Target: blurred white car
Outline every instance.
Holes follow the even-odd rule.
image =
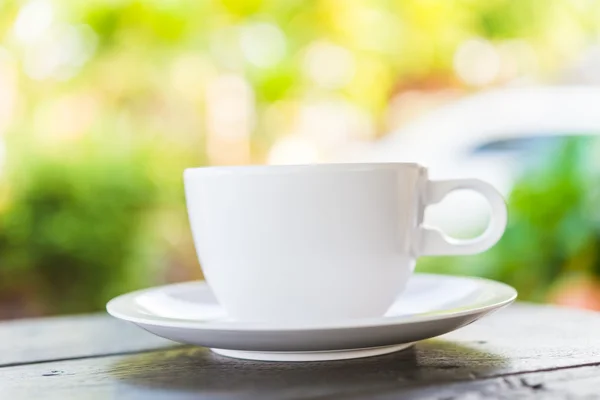
[[[401,130],[392,133],[366,149],[349,157],[354,162],[381,162],[388,161],[418,162],[429,167],[431,179],[448,179],[462,177],[475,177],[490,182],[506,195],[510,192],[515,176],[524,159],[535,154],[537,146],[556,138],[567,135],[594,135],[600,132],[600,88],[581,86],[564,86],[560,87],[511,88],[478,93],[437,109],[416,120]],[[486,203],[476,195],[465,193],[458,193],[451,196],[442,204],[429,208],[426,219],[428,223],[439,226],[450,234],[458,234],[483,226],[488,212]]]

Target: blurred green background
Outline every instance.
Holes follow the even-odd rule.
[[[101,310],[112,296],[141,287],[201,277],[186,219],[181,177],[183,169],[190,166],[268,163],[328,162],[349,149],[358,149],[380,140],[437,107],[469,95],[494,88],[556,83],[564,79],[565,72],[600,43],[600,2],[584,0],[460,0],[361,1],[357,0],[278,1],[94,0],[85,1],[7,0],[0,2],[0,319]],[[477,257],[421,260],[419,270],[492,277],[516,286],[522,300],[543,301],[600,309],[600,233],[597,148],[591,138],[570,138],[544,150],[515,183],[510,194],[510,226],[498,247]]]

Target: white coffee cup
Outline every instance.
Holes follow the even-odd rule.
[[[425,255],[451,255],[479,253],[493,246],[502,236],[507,220],[507,209],[502,196],[488,183],[473,179],[428,181],[427,169],[417,164],[384,163],[380,164],[331,164],[287,166],[208,167],[187,169],[184,174],[187,206],[196,249],[206,280],[232,319],[248,321],[302,324],[382,316],[402,291],[414,268],[416,258]],[[468,188],[483,195],[491,205],[492,215],[488,229],[478,238],[467,240],[449,239],[438,231],[422,225],[425,207],[442,200],[450,191]]]

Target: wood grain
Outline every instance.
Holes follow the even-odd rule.
[[[482,380],[468,381],[446,384],[435,383],[425,386],[404,388],[396,387],[387,389],[382,388],[376,392],[354,393],[344,397],[350,400],[365,398],[377,400],[393,400],[401,398],[437,400],[454,400],[465,399],[472,400],[501,399],[505,400],[522,399],[591,399],[600,399],[600,366],[590,366],[504,376]]]
[[[61,359],[67,359],[134,352],[168,347],[172,347],[174,343],[147,333],[133,325],[115,319],[104,314],[96,315],[61,317],[0,322],[0,366],[4,366]]]
[[[251,362],[226,359],[199,348],[184,348],[140,354],[54,362],[2,369],[0,381],[3,398],[18,399],[41,397],[45,399],[86,398],[251,399],[255,398],[268,399],[374,398],[393,399],[407,396],[411,398],[450,399],[469,393],[469,399],[500,398],[519,398],[518,396],[548,395],[565,396],[575,394],[594,394],[600,386],[600,367],[595,366],[526,373],[496,374],[493,361],[476,357],[464,362],[465,367],[448,368],[444,354],[451,344],[438,341],[425,343],[413,350],[375,358],[340,362],[289,364]],[[482,379],[468,370],[486,371],[487,378]],[[422,358],[428,358],[427,366],[419,364]],[[438,354],[437,362],[430,354]]]
[[[14,399],[41,397],[45,399],[82,398],[175,398],[222,399],[371,398],[392,399],[404,397],[434,399],[473,398],[564,398],[600,395],[600,318],[597,313],[552,307],[517,304],[469,326],[437,339],[422,342],[406,351],[379,357],[356,360],[316,363],[271,363],[236,360],[215,355],[203,348],[183,346],[161,350],[168,342],[157,339],[142,331],[130,332],[127,327],[108,318],[98,316],[67,320],[34,321],[56,333],[66,329],[83,334],[82,338],[76,340],[71,332],[59,341],[56,349],[51,338],[36,345],[48,360],[56,356],[56,361],[40,362],[40,357],[23,357],[37,360],[35,364],[0,368],[0,397]],[[9,333],[19,323],[9,329],[0,324],[0,332],[4,332],[3,351],[11,351],[6,339],[16,340],[19,336]],[[29,338],[40,338],[39,333],[25,338],[19,346],[26,350]],[[79,343],[78,351],[69,350],[69,343]],[[78,359],[70,359],[64,353],[77,355]],[[30,331],[21,327],[21,333]]]

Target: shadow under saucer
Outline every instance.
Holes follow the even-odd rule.
[[[350,394],[369,393],[375,391],[401,391],[428,384],[437,384],[493,375],[495,371],[507,368],[507,360],[493,353],[483,351],[465,344],[433,339],[421,342],[405,350],[385,355],[367,358],[338,361],[285,363],[281,362],[263,362],[234,359],[217,355],[204,348],[188,347],[124,357],[112,366],[109,372],[118,382],[118,391],[152,392],[156,390],[173,395],[214,398],[292,398],[316,396],[330,396],[343,397]]]

